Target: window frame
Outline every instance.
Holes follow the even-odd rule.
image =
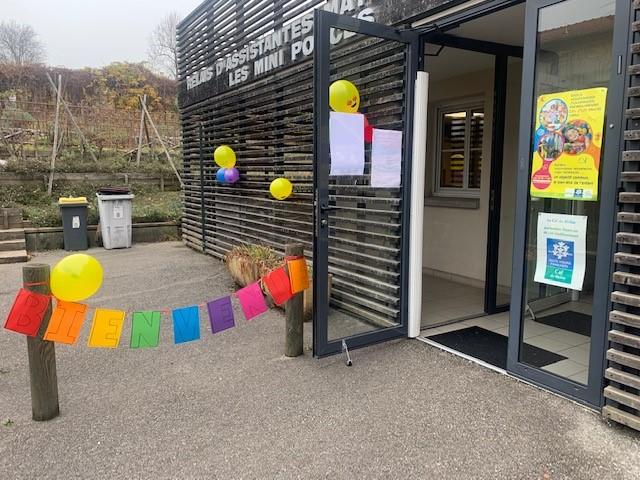
[[[479,148],[471,148],[471,118],[473,110],[482,110],[486,120],[486,111],[484,98],[480,97],[465,97],[467,98],[444,101],[438,104],[435,109],[436,121],[436,136],[433,166],[433,180],[432,191],[434,196],[447,197],[470,198],[479,198],[481,193],[481,187],[475,188],[469,188],[469,181],[470,154],[472,150],[480,150],[484,161],[485,133],[486,124],[483,122],[482,139],[482,146]],[[440,185],[441,181],[443,130],[444,123],[443,118],[445,114],[466,111],[465,127],[464,152],[463,185],[461,188],[451,187],[443,187]]]

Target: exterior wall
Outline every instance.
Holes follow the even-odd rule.
[[[315,5],[323,5],[332,11],[358,17],[366,16],[379,23],[392,23],[404,18],[402,5],[417,9],[447,2],[383,2],[362,0],[321,2],[266,0],[253,3],[220,0],[206,3],[180,25],[178,31],[180,93],[179,98],[183,138],[184,198],[183,237],[188,245],[211,255],[222,257],[232,248],[243,243],[263,244],[283,253],[286,242],[301,242],[309,259],[313,254],[313,67],[311,54],[292,64],[295,42],[313,40],[306,12]],[[380,191],[370,188],[366,175],[356,181],[331,180],[331,203],[343,210],[332,216],[329,267],[333,277],[331,304],[374,324],[387,326],[398,322],[401,308],[400,295],[402,228],[402,190],[398,188]],[[361,110],[374,127],[402,130],[405,105],[404,73],[407,67],[404,46],[355,37],[343,40],[332,47],[332,75],[346,75],[361,91]],[[255,65],[258,59],[235,67],[242,51],[247,56],[247,47],[279,35],[286,28],[299,34],[294,41],[285,41],[275,52],[284,54],[284,64],[264,74],[250,73],[243,79],[243,68]],[[214,148],[223,144],[231,145],[236,150],[241,179],[236,185],[224,185],[215,181],[216,167],[211,157]],[[270,181],[283,175],[295,185],[294,194],[284,202],[275,200],[268,194]],[[227,71],[227,61],[234,65]]]
[[[640,431],[640,336],[640,142],[640,65],[638,60],[640,52],[640,30],[638,23],[640,16],[640,0],[634,0],[632,6],[633,10],[632,41],[630,50],[628,72],[629,76],[626,102],[627,112],[626,129],[624,134],[625,150],[622,155],[622,163],[621,184],[618,202],[619,211],[618,215],[617,252],[614,257],[613,291],[612,296],[613,305],[609,315],[610,329],[608,336],[608,348],[606,356],[609,362],[605,374],[607,385],[604,390],[606,404],[603,409],[603,416]]]

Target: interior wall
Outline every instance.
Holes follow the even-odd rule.
[[[480,194],[478,208],[455,208],[444,206],[430,206],[427,201],[424,215],[423,268],[428,270],[460,276],[470,280],[484,281],[485,270],[488,197],[489,187],[488,160],[490,156],[490,142],[492,126],[493,73],[491,69],[461,75],[432,83],[429,88],[427,166],[426,189],[429,196],[434,196],[434,187],[437,180],[434,168],[437,152],[437,108],[444,102],[476,97],[483,99],[485,115],[483,147],[483,159]]]
[[[449,276],[456,280],[472,284],[483,284],[485,276],[487,228],[490,178],[491,141],[493,118],[493,68],[460,75],[431,83],[429,90],[427,164],[426,192],[428,197],[433,197],[435,184],[434,165],[436,160],[437,134],[436,108],[444,102],[480,97],[484,102],[485,115],[481,188],[476,208],[461,208],[449,206],[434,206],[429,198],[425,201],[423,253],[423,270],[430,274]],[[520,63],[514,62],[509,67],[503,181],[503,199],[501,217],[501,244],[499,250],[501,257],[499,268],[499,285],[510,285],[516,171],[517,167],[517,131],[520,100]]]

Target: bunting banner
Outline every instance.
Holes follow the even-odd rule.
[[[284,267],[281,267],[272,271],[263,278],[263,282],[270,294],[277,306],[278,305],[282,305],[293,296],[290,279]]]
[[[287,266],[289,274],[292,294],[301,292],[309,288],[309,282],[307,265],[304,258],[287,258]]]
[[[75,344],[77,340],[88,309],[87,305],[58,300],[54,311],[51,317],[46,331],[43,339],[60,343]]]
[[[157,311],[140,311],[133,313],[130,346],[131,349],[156,347],[159,345],[159,341],[161,318],[161,312]]]
[[[233,327],[235,326],[232,302],[231,301],[231,297],[227,296],[207,303],[207,308],[210,320],[211,328],[214,334]]]
[[[56,299],[56,303],[43,335],[44,340],[71,345],[77,344],[89,307],[94,309],[87,345],[92,348],[114,349],[119,346],[126,317],[131,312],[131,334],[128,348],[135,349],[159,347],[162,313],[171,314],[174,345],[195,341],[201,339],[200,322],[200,307],[206,307],[212,333],[216,334],[236,326],[232,298],[228,295],[202,304],[177,308],[127,312],[122,310],[90,307],[86,304]],[[303,258],[292,258],[286,257],[286,268],[279,267],[269,272],[258,281],[236,291],[235,295],[247,322],[268,311],[263,286],[276,305],[282,305],[309,286],[309,281],[306,262]],[[40,294],[21,287],[16,296],[5,323],[5,329],[30,336],[37,336],[46,313],[54,296]]]
[[[174,339],[175,344],[183,343],[200,339],[200,326],[199,309],[196,305],[192,306],[175,309],[172,312]]]
[[[258,281],[237,291],[236,294],[246,319],[251,320],[260,314],[265,313],[268,309]]]
[[[21,288],[16,297],[5,323],[4,328],[10,330],[30,336],[36,336],[49,306],[50,298],[48,295],[44,295]]]
[[[121,335],[125,316],[125,312],[118,310],[112,310],[97,308],[94,313],[93,323],[88,342],[88,346],[98,348],[117,348]]]

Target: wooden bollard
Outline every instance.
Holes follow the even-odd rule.
[[[36,337],[27,336],[27,340],[33,420],[42,421],[53,419],[59,415],[59,406],[55,351],[55,346],[53,342],[43,340],[43,335],[47,328],[52,312],[52,307],[50,303]],[[42,264],[29,264],[23,267],[23,281],[25,289],[46,295],[50,295],[50,266]]]
[[[290,357],[295,357],[303,354],[303,291],[293,295],[291,299],[286,302],[285,307],[286,324],[285,339],[285,356]],[[303,244],[294,243],[285,245],[285,257],[304,257]]]

